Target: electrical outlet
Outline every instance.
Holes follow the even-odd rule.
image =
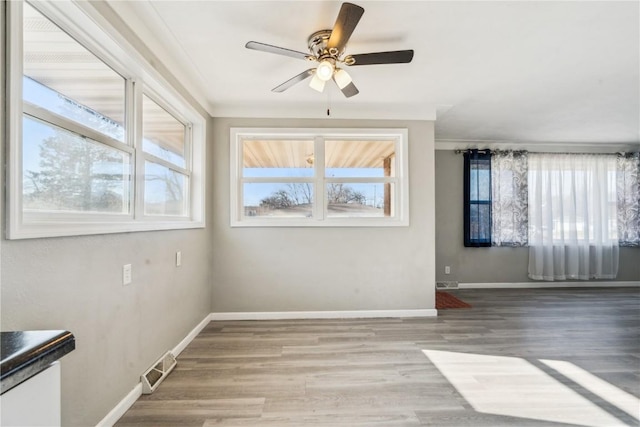
[[[447,274],[447,275],[451,273],[451,269],[450,266],[445,266],[445,274]]]
[[[131,284],[132,280],[132,268],[131,264],[127,264],[123,266],[123,270],[122,281],[123,286]]]
[[[179,267],[181,266],[181,251],[177,251],[176,254],[176,266]]]

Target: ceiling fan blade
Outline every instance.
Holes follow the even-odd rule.
[[[340,52],[342,52],[350,37],[364,12],[363,8],[354,4],[345,2],[343,3],[327,44],[327,49],[336,48]]]
[[[412,61],[414,54],[414,50],[404,50],[400,51],[379,52],[363,54],[349,55],[356,61],[350,66],[361,65],[390,64],[401,63],[408,63]]]
[[[253,41],[247,42],[245,47],[249,49],[287,56],[299,59],[307,59],[310,55],[305,53],[292,50],[284,48]]]
[[[315,73],[315,69],[309,69],[297,75],[278,86],[272,89],[272,92],[283,92],[298,83],[303,81]]]
[[[342,87],[337,82],[334,77],[334,80],[344,95],[345,97],[349,98],[358,94],[359,92],[358,88],[352,83],[354,82],[349,82],[346,86]]]

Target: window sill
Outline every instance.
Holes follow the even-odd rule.
[[[275,218],[267,218],[263,219],[248,219],[231,221],[231,227],[351,227],[355,228],[362,227],[406,227],[410,225],[408,219],[370,218],[338,218],[332,219],[316,220],[309,218],[298,218],[294,219],[290,218],[285,219]]]
[[[205,226],[204,221],[192,221],[187,219],[180,221],[158,219],[153,221],[136,221],[92,223],[39,222],[28,223],[8,230],[7,239],[12,240],[40,238],[91,235],[152,231],[174,230],[204,228]]]

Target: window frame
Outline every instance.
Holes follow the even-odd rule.
[[[367,129],[345,128],[230,128],[230,227],[374,227],[409,226],[409,172],[408,149],[408,130],[404,128],[373,128]],[[242,141],[245,139],[275,140],[306,139],[314,141],[314,172],[312,177],[249,178],[242,175],[243,164]],[[367,139],[388,141],[392,138],[395,142],[396,169],[393,177],[360,178],[354,177],[325,177],[325,140],[349,140],[358,140]],[[313,214],[312,218],[278,217],[252,217],[244,215],[243,196],[243,184],[252,182],[309,182],[314,184],[314,195]],[[328,217],[327,208],[326,185],[332,182],[353,183],[391,183],[395,185],[393,195],[396,214],[392,217]]]
[[[5,90],[7,101],[5,115],[7,144],[6,239],[17,239],[99,234],[172,229],[203,228],[205,224],[205,206],[206,118],[199,112],[149,64],[135,49],[119,35],[113,26],[92,16],[92,12],[69,0],[52,2],[30,2],[28,3],[125,80],[125,141],[118,141],[48,110],[23,102],[22,88],[23,68],[23,2],[6,2],[4,26],[7,41],[6,48],[7,59],[4,71],[7,75]],[[78,212],[24,212],[23,207],[23,171],[22,128],[24,114],[84,137],[88,137],[102,145],[129,154],[129,213]],[[186,175],[188,184],[185,201],[188,211],[186,216],[144,215],[144,170],[140,166],[149,155],[142,151],[142,93],[148,96],[185,126],[185,168],[154,161]]]

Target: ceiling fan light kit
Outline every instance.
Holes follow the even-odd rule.
[[[248,42],[245,47],[250,49],[292,57],[318,63],[317,67],[309,69],[297,75],[271,90],[277,92],[283,92],[294,85],[312,76],[309,86],[319,92],[323,92],[326,82],[332,79],[347,98],[359,93],[350,76],[344,69],[339,68],[337,64],[343,64],[347,66],[385,64],[407,63],[411,62],[414,52],[410,50],[380,52],[343,56],[347,43],[364,12],[363,7],[350,3],[343,3],[334,26],[332,30],[319,30],[309,36],[308,43],[309,54],[253,41]]]

